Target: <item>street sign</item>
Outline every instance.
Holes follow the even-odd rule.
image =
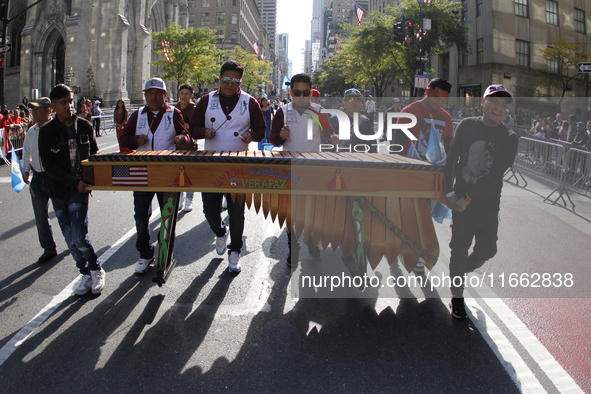
[[[11,51],[11,45],[12,44],[8,43],[0,47],[0,53],[6,53]]]
[[[75,73],[65,73],[64,76],[64,78],[71,78],[75,76]]]
[[[584,63],[578,63],[578,68],[580,73],[590,73],[591,71],[591,62],[586,62]]]
[[[427,89],[428,88],[429,80],[429,76],[423,75],[415,75],[415,88]]]

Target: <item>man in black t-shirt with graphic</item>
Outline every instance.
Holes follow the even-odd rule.
[[[482,102],[484,114],[480,117],[465,118],[458,126],[451,142],[445,169],[446,205],[453,210],[453,216],[450,264],[450,274],[452,281],[451,313],[454,318],[463,319],[467,317],[463,295],[464,286],[463,279],[464,275],[480,267],[497,253],[498,214],[504,173],[512,164],[516,155],[519,137],[502,123],[512,99],[511,94],[501,85],[491,85],[486,89]],[[473,253],[467,254],[474,239]]]

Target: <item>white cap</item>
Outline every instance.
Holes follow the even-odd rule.
[[[95,103],[96,104],[100,104],[100,101],[99,100],[95,100],[94,104]]]
[[[167,91],[166,85],[164,81],[160,78],[155,77],[157,78],[152,78],[146,81],[145,86],[143,90],[145,91],[149,89],[157,89]]]

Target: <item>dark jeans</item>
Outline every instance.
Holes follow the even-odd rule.
[[[463,278],[464,275],[482,266],[484,263],[495,255],[497,251],[498,215],[498,211],[484,211],[477,208],[473,208],[469,205],[464,212],[453,211],[452,234],[452,238],[449,245],[451,249],[450,264],[450,278],[459,277]],[[464,286],[463,280],[456,279],[456,283],[452,285],[451,290],[453,297],[462,297]],[[468,251],[474,239],[474,247],[472,252],[469,256]]]
[[[50,253],[56,252],[56,246],[52,230],[51,221],[48,214],[49,196],[48,181],[45,175],[33,171],[33,176],[30,182],[29,187],[38,236],[39,242],[44,251]]]
[[[226,195],[227,203],[227,209],[229,216],[229,227],[231,243],[228,247],[228,250],[240,253],[243,243],[242,238],[244,226],[244,221],[245,203],[240,204],[238,201],[233,201],[229,193]],[[225,235],[225,230],[222,225],[221,208],[223,193],[202,193],[203,211],[207,221],[212,231],[219,237]]]
[[[88,203],[84,203],[76,202],[72,203],[62,202],[58,204],[53,200],[55,213],[66,242],[81,274],[86,275],[90,274],[90,270],[98,270],[100,266],[96,263],[98,258],[92,245],[88,233]],[[55,209],[58,205],[60,209]]]
[[[136,191],[133,193],[134,199],[134,217],[136,225],[137,238],[136,243],[136,248],[140,254],[140,258],[147,259],[154,257],[154,248],[150,241],[149,221],[152,211],[151,206],[154,195],[156,195],[161,211],[163,206],[163,192],[144,192]]]
[[[100,130],[101,118],[93,118],[92,121],[93,127],[95,131],[95,135],[98,136],[101,134]]]

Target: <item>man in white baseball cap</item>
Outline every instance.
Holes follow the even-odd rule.
[[[154,89],[163,90],[167,92],[166,84],[165,83],[161,78],[155,77],[146,81],[143,91],[145,92],[149,89]]]

